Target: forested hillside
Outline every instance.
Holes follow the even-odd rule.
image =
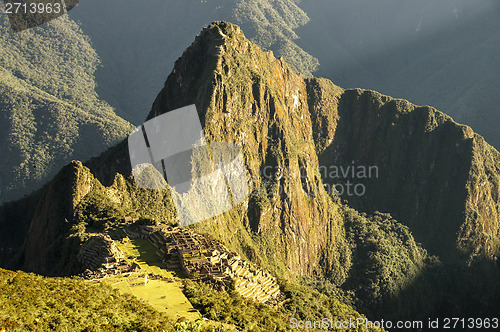
[[[150,331],[168,330],[173,332],[175,322],[170,321],[146,304],[129,295],[121,295],[114,289],[100,284],[92,285],[80,279],[60,278],[47,278],[20,271],[16,272],[0,269],[0,297],[2,305],[0,309],[0,329],[5,328],[9,331],[24,331],[31,330],[46,331],[50,330],[93,331],[131,331],[135,330]]]
[[[67,17],[61,17],[43,26],[17,33],[12,33],[6,15],[1,15],[0,23],[0,151],[2,155],[0,175],[0,201],[12,200],[30,192],[44,183],[71,159],[85,159],[97,154],[125,137],[131,129],[131,125],[116,115],[110,106],[100,100],[95,90],[94,73],[99,63],[98,56],[76,24]]]

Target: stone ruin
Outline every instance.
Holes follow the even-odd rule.
[[[140,271],[139,266],[135,263],[131,265],[124,259],[124,255],[111,238],[106,234],[97,234],[88,239],[80,248],[78,255],[78,260],[86,270],[82,275],[86,279],[91,279],[102,278],[127,273]]]
[[[157,249],[156,253],[166,264],[169,269],[182,271],[186,276],[212,285],[215,289],[223,290],[228,282],[233,282],[236,291],[244,297],[253,299],[262,303],[271,302],[277,298],[280,293],[276,279],[267,272],[241,259],[239,254],[231,252],[221,244],[209,236],[197,234],[185,228],[171,227],[160,225],[143,225],[137,233],[142,237],[146,236]]]
[[[185,228],[173,227],[162,225],[150,220],[143,220],[139,221],[132,219],[126,221],[127,226],[122,229],[129,238],[139,238],[148,239],[156,249],[156,253],[170,270],[176,270],[191,278],[208,284],[217,290],[224,290],[229,283],[233,283],[235,290],[244,297],[253,299],[259,302],[271,304],[275,302],[280,293],[277,281],[272,275],[246,261],[242,260],[240,255],[231,251],[208,235],[197,234]],[[140,272],[140,267],[135,263],[131,265],[124,259],[124,255],[108,234],[97,234],[88,239],[81,247],[78,256],[78,261],[87,269],[80,275],[87,279],[105,278],[116,275]]]
[[[124,224],[127,226],[122,229],[126,236],[131,239],[136,239],[138,238],[143,239],[147,239],[150,233],[157,229],[158,225],[155,221],[147,219],[142,219],[126,217],[124,219]]]

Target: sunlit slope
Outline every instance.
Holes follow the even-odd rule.
[[[136,187],[130,177],[117,174],[114,182],[110,187],[105,187],[91,175],[90,171],[79,162],[73,162],[61,170],[54,180],[45,187],[32,218],[30,229],[21,256],[24,260],[23,269],[34,269],[52,274],[74,274],[82,271],[82,266],[76,263],[76,259],[81,243],[97,231],[108,231],[122,221],[124,216],[131,215],[143,218],[152,218],[166,224],[172,224],[176,222],[172,213],[172,203],[167,192],[144,190]],[[205,317],[242,328],[251,328],[257,331],[267,331],[266,327],[270,324],[279,326],[281,330],[286,330],[289,317],[304,317],[308,319],[320,319],[325,313],[338,319],[353,319],[364,317],[348,305],[335,298],[330,298],[316,292],[309,287],[286,283],[283,289],[286,297],[282,307],[272,308],[242,297],[235,291],[219,292],[194,284],[190,285],[185,295]],[[167,283],[155,281],[144,286],[144,277],[133,275],[128,278],[121,277],[106,279],[101,282],[108,283],[124,292],[129,292],[147,301],[154,307],[172,317],[197,317],[195,313],[180,292],[178,283]],[[162,264],[155,255],[153,246],[146,240],[125,241],[117,244],[125,254],[130,263],[137,262],[145,272],[171,278],[176,276],[162,269]],[[277,270],[267,263],[262,262],[268,268]],[[258,258],[259,251],[255,251],[254,261]],[[240,232],[248,232],[240,224]],[[32,197],[35,202],[38,198]]]
[[[16,272],[0,269],[0,297],[2,304],[0,308],[0,330],[3,326],[9,331],[44,330],[64,329],[69,330],[90,330],[94,331],[117,330],[121,331],[140,330],[163,330],[172,331],[174,324],[165,316],[155,311],[152,307],[129,295],[121,295],[110,287],[101,284],[93,285],[80,279],[60,278],[48,278],[26,273],[20,271]]]
[[[174,320],[180,317],[184,317],[190,320],[195,320],[201,317],[182,292],[182,281],[175,272],[167,271],[165,265],[155,253],[156,249],[147,239],[137,239],[131,240],[125,238],[114,242],[124,254],[128,262],[140,264],[141,274],[134,274],[128,277],[118,276],[104,279],[104,282],[117,289],[124,294],[132,294],[137,297],[144,300],[159,312],[165,312],[168,317]],[[150,273],[167,278],[173,282],[158,280],[145,280],[144,274]]]

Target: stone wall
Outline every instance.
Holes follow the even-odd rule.
[[[161,225],[154,226],[146,226],[141,229],[141,234],[147,234],[149,240],[155,246],[157,255],[162,258],[168,268],[182,271],[187,276],[211,284],[217,289],[224,288],[224,282],[233,282],[236,290],[243,296],[261,302],[266,302],[277,297],[280,292],[276,279],[267,272],[241,259],[240,255],[229,250],[209,236],[197,234],[185,228],[172,227]]]
[[[80,248],[78,256],[78,260],[82,265],[86,271],[81,275],[86,279],[103,278],[114,275],[136,271],[140,270],[137,264],[129,264],[124,260],[124,255],[111,238],[106,234],[97,234],[88,239]]]

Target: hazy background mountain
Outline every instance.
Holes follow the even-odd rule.
[[[459,0],[409,1],[377,0],[318,0],[314,1],[302,1],[299,5],[311,19],[308,24],[296,30],[300,38],[297,42],[303,49],[319,59],[320,66],[315,75],[328,77],[341,86],[348,88],[361,88],[372,89],[396,97],[403,98],[418,104],[433,106],[450,115],[457,121],[469,125],[498,149],[500,145],[500,132],[497,127],[500,122],[500,94],[498,90],[500,79],[500,3],[494,0],[476,1]]]
[[[161,74],[171,69],[173,63],[190,43],[190,38],[204,26],[215,20],[226,20],[240,25],[251,40],[285,58],[292,68],[303,74],[327,77],[343,87],[372,89],[419,104],[435,106],[458,121],[470,125],[496,147],[500,147],[500,136],[495,125],[500,122],[498,107],[500,96],[495,89],[500,83],[498,60],[500,56],[499,24],[500,4],[493,0],[471,2],[466,0],[408,1],[378,0],[340,0],[296,1],[292,0],[184,1],[107,1],[90,0],[81,2],[69,15],[81,22],[83,31],[91,37],[92,42],[104,64],[96,73],[100,96],[116,108],[119,115],[136,124],[142,122],[156,91],[163,84]]]
[[[311,75],[318,65],[317,60],[305,52],[294,43],[296,36],[293,30],[308,22],[307,15],[297,6],[296,1],[286,0],[210,0],[206,1],[192,0],[183,1],[163,0],[134,1],[129,0],[86,0],[68,14],[80,23],[83,31],[90,37],[93,46],[102,60],[102,65],[96,73],[99,95],[113,106],[119,115],[135,124],[139,124],[143,122],[158,91],[164,83],[164,73],[171,71],[175,61],[190,44],[193,36],[197,35],[201,29],[216,20],[225,20],[239,24],[243,27],[250,39],[265,49],[270,49],[285,57],[292,67],[302,73]]]

